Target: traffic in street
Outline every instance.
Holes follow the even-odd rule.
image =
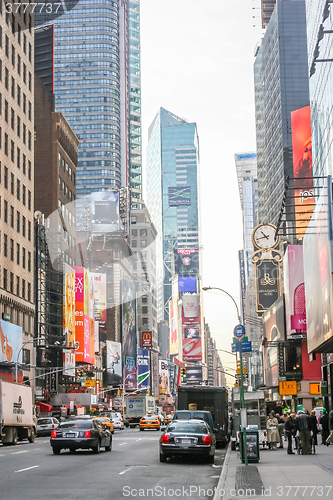
[[[214,465],[201,458],[169,458],[166,463],[159,463],[159,442],[162,432],[154,429],[140,432],[138,427],[114,431],[111,453],[105,452],[104,447],[98,455],[89,450],[78,450],[74,453],[63,449],[59,455],[53,455],[49,437],[37,437],[33,444],[26,441],[19,442],[17,446],[0,446],[1,490],[1,497],[7,500],[40,500],[65,498],[69,500],[88,498],[97,498],[101,500],[118,499],[147,496],[154,497],[168,498],[175,496],[182,498],[192,489],[191,498],[199,498],[199,487],[202,488],[200,498],[211,498],[220,476],[226,449],[216,448]],[[194,488],[198,488],[198,494]]]

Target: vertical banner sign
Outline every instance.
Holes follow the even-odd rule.
[[[310,106],[309,106],[291,112],[292,141],[293,155],[293,170],[295,181],[294,180],[295,194],[295,206],[296,232],[297,238],[303,238],[314,210],[314,197],[313,176],[312,153],[311,119]]]
[[[240,276],[241,298],[242,315],[243,323],[243,324],[246,329],[246,308],[245,310],[246,304],[245,305],[246,295],[246,284],[245,269],[244,250],[239,250],[239,258]]]
[[[115,342],[106,340],[107,361],[108,383],[110,385],[117,385],[121,384],[122,380],[122,354],[121,347],[122,347],[120,342]]]
[[[126,280],[122,280],[122,338],[123,360],[123,382],[126,389],[132,389],[137,387],[136,359],[137,355],[136,315],[136,290],[135,283]]]
[[[106,298],[106,274],[96,273],[90,273],[90,276],[92,276],[94,281],[94,296],[95,300],[94,309],[94,319],[99,322],[99,333],[101,342],[106,340],[106,315],[107,311]]]
[[[255,281],[256,285],[256,306],[258,315],[262,315],[278,298],[281,294],[280,264],[281,263],[273,259],[264,259],[257,261],[255,269],[256,277]]]
[[[182,311],[182,330],[183,336],[182,341],[183,361],[201,361],[202,359],[201,323],[200,300],[200,296],[197,294],[184,294],[182,297],[183,304]]]
[[[86,345],[85,347],[84,324],[84,267],[74,267],[75,273],[75,356],[76,362],[84,362],[85,360],[84,354]]]
[[[64,276],[64,284],[63,307],[63,333],[66,339],[66,347],[74,348],[75,342],[75,271],[68,265],[64,263],[64,268],[63,272]]]
[[[159,395],[159,354],[156,352],[151,352],[151,356],[152,376],[152,395],[156,397]]]
[[[150,390],[150,372],[151,374],[150,365],[150,351],[146,350],[138,349],[137,359],[138,371],[138,388],[145,390]]]
[[[168,395],[170,394],[169,383],[169,377],[168,362],[165,360],[160,360],[159,363],[159,395]]]
[[[70,350],[65,350],[64,348],[63,353],[63,375],[74,377],[75,375],[75,353]]]
[[[177,298],[172,298],[169,302],[169,315],[170,337],[170,354],[173,355],[178,354],[179,350],[178,337],[178,332],[177,328],[178,320],[178,302]]]

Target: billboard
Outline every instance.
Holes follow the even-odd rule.
[[[159,354],[156,352],[151,351],[151,362],[152,382],[152,396],[158,397],[159,393]]]
[[[261,259],[255,265],[255,276],[256,298],[256,309],[259,316],[268,309],[278,298],[281,294],[280,264],[281,263],[273,259]]]
[[[295,206],[296,234],[297,238],[303,238],[313,212],[315,203],[314,199],[313,176],[312,153],[311,119],[310,106],[309,106],[291,112],[292,143],[293,153],[293,173],[294,178],[299,179],[294,181],[295,193]]]
[[[75,375],[75,354],[73,351],[64,349],[63,352],[63,375],[74,377]]]
[[[332,274],[331,251],[332,226],[331,225],[332,216],[331,195],[330,191],[331,187],[331,181],[327,187],[327,182],[326,180],[311,220],[311,230],[308,228],[303,241],[303,258],[306,307],[307,329],[307,343],[309,352],[332,352],[333,345],[332,312],[333,303],[332,296]]]
[[[107,311],[106,296],[106,274],[96,273],[90,273],[90,275],[93,279],[94,293],[94,318],[99,324],[99,331],[100,341],[106,341],[106,315]]]
[[[123,377],[125,388],[128,389],[137,388],[137,382],[136,363],[137,347],[136,310],[136,290],[135,283],[124,279],[122,282],[122,304],[121,308],[122,314],[122,337],[123,359]]]
[[[170,393],[169,380],[169,375],[168,362],[165,360],[160,360],[159,363],[159,395],[169,395]]]
[[[89,271],[83,267],[75,266],[73,268],[75,272],[75,358],[76,362],[82,362],[94,364],[95,360],[95,332],[94,309],[94,286],[93,277],[89,275]]]
[[[108,373],[107,380],[109,385],[117,385],[121,384],[122,380],[122,349],[121,343],[117,342],[110,341],[106,340],[106,347],[107,355],[106,353],[107,363],[107,375]]]
[[[183,327],[186,326],[201,325],[200,297],[200,295],[196,294],[184,294],[182,297],[182,323]]]
[[[66,338],[66,347],[74,348],[75,344],[75,271],[68,265],[64,263],[64,267],[63,271],[64,275],[63,296],[63,333]]]
[[[289,245],[286,250],[283,262],[284,282],[286,321],[286,329],[287,337],[294,333],[306,333],[306,319],[305,296],[304,274],[303,265],[303,245]]]
[[[142,332],[142,336],[141,343],[142,348],[151,348],[152,346],[152,332],[150,331],[144,331],[146,332]]]
[[[203,375],[202,371],[203,367],[201,365],[199,366],[195,366],[187,367],[186,370],[186,383],[198,384],[202,383],[203,379]]]
[[[182,187],[178,186],[179,187],[168,187],[168,193],[169,205],[170,207],[175,206],[182,206],[191,205],[191,188],[190,186],[186,187]]]
[[[150,351],[148,350],[138,349],[137,357],[138,373],[137,377],[138,383],[138,388],[145,390],[150,390],[150,375],[151,371],[150,366]]]
[[[169,302],[169,315],[170,337],[170,355],[178,354],[179,350],[178,333],[178,327],[177,329],[178,321],[178,302],[177,298],[172,298]]]
[[[194,339],[200,338],[200,326],[196,326],[198,327],[186,327],[182,330],[184,330],[184,338],[187,339]]]
[[[183,361],[189,362],[200,361],[202,360],[202,343],[201,338],[191,339],[189,339],[183,338]]]
[[[101,191],[91,193],[91,231],[94,233],[107,233],[119,231],[120,227],[119,202],[119,193],[110,191]]]
[[[183,277],[178,276],[178,289],[179,293],[190,292],[196,292],[197,290],[197,285],[196,278],[195,276]]]
[[[195,249],[174,249],[174,262],[175,274],[182,276],[191,275],[199,275],[199,250]]]
[[[280,297],[262,316],[264,336],[268,342],[276,342],[285,339],[285,318],[283,297]],[[270,387],[273,386],[278,386],[279,378],[278,348],[276,344],[275,346],[264,346],[264,379],[266,386]]]
[[[0,362],[22,363],[22,327],[16,325],[12,323],[2,320],[0,320],[0,335],[1,343]]]

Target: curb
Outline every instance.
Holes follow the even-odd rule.
[[[226,481],[227,471],[228,468],[231,451],[231,442],[229,442],[228,448],[223,465],[222,471],[216,489],[213,499],[214,500],[220,500],[221,498],[219,494],[219,491],[223,490]]]

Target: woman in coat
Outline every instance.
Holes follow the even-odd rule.
[[[313,410],[311,410],[310,421],[310,430],[312,431],[312,435],[314,442],[314,443],[317,447],[317,436],[318,430],[317,423],[316,412],[313,408]]]
[[[274,411],[271,411],[271,412],[267,420],[267,439],[271,450],[275,450],[277,449],[277,445],[280,441],[280,439],[278,427],[278,422],[276,418],[274,416]]]

